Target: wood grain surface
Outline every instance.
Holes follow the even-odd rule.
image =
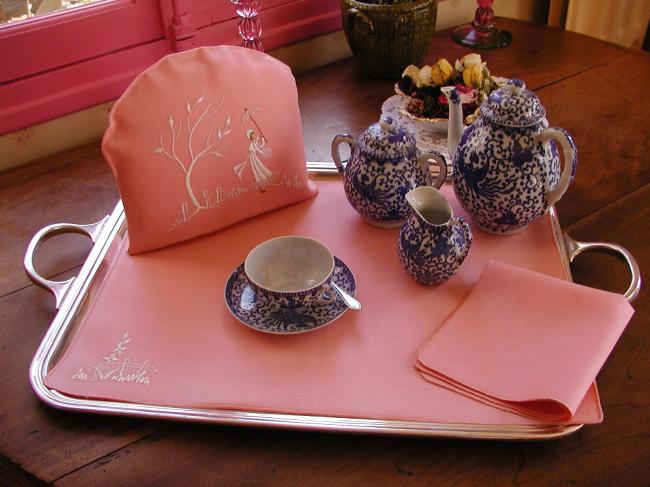
[[[550,442],[494,442],[342,435],[149,421],[58,412],[41,404],[30,389],[27,376],[29,364],[55,312],[53,296],[30,283],[21,267],[24,252],[31,235],[47,224],[65,221],[84,223],[94,222],[110,212],[119,197],[97,143],[0,174],[0,391],[0,485],[264,485],[441,485],[513,485],[536,486],[559,485],[650,486],[650,300],[644,290],[634,304],[636,313],[598,377],[605,418],[602,424],[585,427],[567,438]],[[650,178],[647,80],[650,76],[650,59],[647,53],[630,51],[587,37],[540,25],[501,19],[499,24],[513,32],[514,42],[507,48],[483,53],[493,74],[524,79],[540,96],[552,125],[567,128],[576,140],[580,160],[576,180],[557,208],[565,230],[577,240],[619,242],[635,255],[643,272],[650,269]],[[346,131],[357,134],[378,118],[382,101],[391,95],[393,83],[363,77],[352,58],[297,76],[307,159],[329,161],[330,141],[336,133]],[[82,236],[59,236],[42,246],[36,267],[46,276],[60,278],[75,273],[91,246]],[[572,267],[576,282],[620,292],[629,285],[625,267],[617,257],[596,253],[578,256]],[[436,34],[427,60],[445,57],[452,60],[471,51],[452,43],[447,30]]]

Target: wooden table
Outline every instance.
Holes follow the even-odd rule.
[[[552,484],[649,485],[650,475],[650,297],[643,291],[635,303],[636,313],[598,378],[605,418],[601,425],[589,426],[563,440],[535,443],[466,441],[341,435],[173,423],[74,414],[53,410],[41,404],[30,390],[27,377],[29,364],[55,312],[53,296],[30,283],[21,267],[26,244],[36,231],[50,223],[66,221],[81,223],[93,222],[110,212],[119,197],[97,142],[69,152],[0,174],[0,389],[0,485],[30,485],[53,482],[62,485],[375,485],[548,485]],[[618,242],[634,253],[643,271],[650,269],[650,178],[647,80],[650,76],[649,53],[631,51],[573,33],[517,21],[500,20],[501,25],[515,34],[510,47],[482,54],[494,74],[524,79],[540,96],[552,125],[564,127],[574,135],[580,156],[577,178],[557,209],[564,228],[576,239]],[[378,118],[381,102],[392,93],[392,82],[363,78],[353,59],[348,59],[298,76],[307,157],[311,160],[329,160],[329,142],[339,131],[359,132]],[[91,245],[81,236],[67,235],[43,246],[36,264],[42,274],[58,279],[75,273]],[[624,266],[615,257],[587,253],[573,264],[575,281],[621,293],[629,283]],[[447,31],[436,34],[427,61],[445,57],[452,60],[470,52],[452,42]]]

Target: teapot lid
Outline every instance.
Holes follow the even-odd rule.
[[[497,124],[512,127],[523,127],[535,125],[542,121],[546,114],[545,108],[541,104],[538,97],[531,91],[526,89],[525,84],[522,80],[514,79],[510,79],[506,85],[492,92],[480,107],[481,114]]]
[[[358,144],[362,146],[362,150],[370,155],[378,161],[388,162],[395,164],[400,162],[405,158],[411,158],[415,157],[417,150],[415,138],[405,127],[392,118],[387,116],[382,116],[379,122],[372,125],[365,130],[363,134],[359,137]]]

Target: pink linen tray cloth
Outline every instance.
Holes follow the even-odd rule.
[[[71,396],[160,405],[444,423],[519,425],[541,423],[491,406],[425,381],[414,366],[420,347],[467,297],[488,260],[493,259],[565,279],[565,270],[555,244],[549,217],[540,218],[522,234],[502,238],[476,230],[474,244],[458,275],[439,287],[425,287],[414,282],[400,267],[396,250],[398,231],[375,228],[365,223],[347,202],[340,181],[321,181],[318,197],[244,221],[219,232],[154,252],[132,256],[127,254],[128,237],[122,243],[66,351],[45,378],[46,386]],[[306,235],[320,240],[349,265],[357,281],[357,297],[363,304],[362,312],[348,312],[330,325],[306,334],[283,336],[263,334],[240,324],[227,310],[223,296],[226,280],[252,247],[269,238],[289,234]],[[602,412],[594,383],[571,419],[562,424],[599,422]],[[456,214],[466,216],[457,203],[449,186],[442,188]],[[113,373],[95,374],[104,364],[111,364]]]

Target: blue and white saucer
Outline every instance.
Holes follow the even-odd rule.
[[[325,304],[317,303],[292,307],[279,307],[275,304],[267,302],[257,296],[253,289],[249,285],[244,270],[244,265],[240,264],[230,276],[225,286],[225,301],[228,308],[235,318],[245,325],[262,332],[276,334],[295,334],[309,332],[322,327],[334,321],[344,314],[348,309],[338,296],[330,303]],[[354,277],[347,265],[338,258],[334,256],[335,264],[332,280],[351,295],[355,296],[356,286]]]

